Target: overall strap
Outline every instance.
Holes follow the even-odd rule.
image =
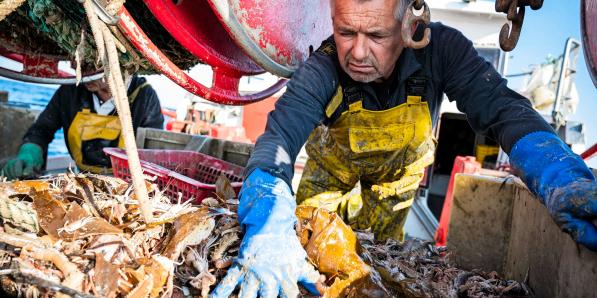
[[[415,72],[406,79],[405,86],[406,96],[407,100],[413,97],[417,97],[421,100],[426,100],[427,94],[428,73],[430,64],[430,55],[427,55],[427,49],[431,46],[429,45],[421,49],[414,50],[414,54],[417,61],[421,66],[421,68]],[[419,26],[416,31],[414,37],[417,40],[421,39],[423,35],[423,27]]]
[[[86,92],[83,92],[81,100],[81,111],[86,110],[91,110],[93,106],[93,95],[95,95],[91,92],[89,92],[85,89]],[[88,94],[90,96],[84,96]]]
[[[144,83],[135,88],[128,96],[129,102],[131,104],[135,101],[138,95],[143,88],[150,85],[148,82],[144,82]]]
[[[326,117],[323,124],[328,125],[337,120],[343,111],[347,111],[350,104],[361,100],[365,97],[362,90],[355,82],[351,80],[347,74],[340,70],[339,75],[339,83],[335,92],[330,101],[326,107],[325,112]],[[322,41],[322,45],[316,51],[327,56],[337,56],[337,51],[335,43],[332,37]],[[340,65],[336,62],[338,69],[341,69]]]
[[[417,97],[421,100],[425,100],[427,96],[427,85],[428,79],[427,74],[428,58],[425,51],[425,48],[422,49],[414,50],[415,56],[418,62],[422,67],[406,79],[405,86],[406,96],[408,100],[413,97]]]
[[[339,75],[339,83],[336,92],[326,109],[326,115],[327,117],[324,122],[325,125],[330,125],[336,121],[344,111],[348,111],[351,104],[361,101],[365,98],[364,91],[358,84],[360,84],[350,79],[346,73],[342,72]]]

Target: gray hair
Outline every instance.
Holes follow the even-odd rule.
[[[395,9],[394,14],[396,20],[401,21],[404,16],[406,9],[408,6],[413,0],[397,0],[398,5],[397,5]],[[330,7],[333,18],[334,10],[334,5],[336,0],[330,0]],[[372,1],[370,0],[344,0],[347,1],[357,1],[362,3],[363,2]]]

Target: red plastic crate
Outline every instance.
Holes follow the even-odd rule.
[[[184,201],[194,199],[197,204],[207,197],[214,196],[215,183],[220,174],[224,174],[230,181],[234,190],[238,193],[242,184],[244,168],[205,154],[191,151],[179,150],[164,150],[138,149],[141,166],[145,174],[157,177],[156,181],[160,188],[171,198],[178,198],[180,192]],[[127,181],[131,180],[128,164],[128,158],[124,150],[119,148],[104,148],[104,152],[110,157],[114,176]]]

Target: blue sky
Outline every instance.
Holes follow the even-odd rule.
[[[521,36],[517,46],[510,54],[508,74],[520,73],[529,70],[529,64],[539,64],[545,61],[546,56],[550,54],[556,57],[562,54],[567,37],[572,37],[581,42],[580,21],[580,0],[546,0],[541,9],[537,11],[527,9]],[[585,123],[585,131],[587,148],[593,144],[597,143],[597,90],[591,80],[585,62],[583,52],[578,59],[578,70],[576,81],[580,99],[576,114],[570,119]],[[509,85],[514,89],[518,89],[522,81],[521,79],[510,79]],[[588,162],[592,167],[597,168],[597,156]]]

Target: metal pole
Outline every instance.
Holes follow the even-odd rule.
[[[560,108],[564,86],[564,81],[567,74],[568,67],[570,63],[570,55],[572,51],[580,47],[580,43],[573,38],[569,38],[566,42],[563,59],[560,72],[560,76],[558,82],[556,96],[552,112],[552,118],[556,127],[562,126],[564,119],[562,119],[563,116],[560,111],[561,107]]]

